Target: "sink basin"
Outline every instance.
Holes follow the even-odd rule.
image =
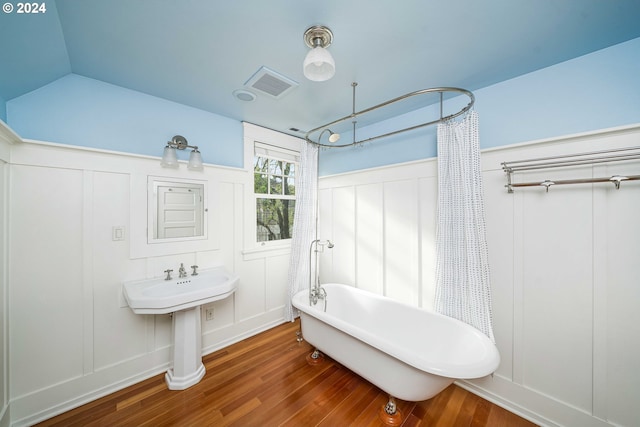
[[[192,308],[228,297],[235,291],[238,281],[238,276],[232,274],[221,267],[205,270],[201,270],[197,276],[190,275],[184,278],[174,278],[170,280],[159,278],[128,282],[124,283],[123,292],[129,306],[135,314],[164,314]]]
[[[238,276],[231,274],[222,267],[201,271],[198,275],[168,280],[159,278],[128,282],[123,284],[123,293],[132,311],[137,314],[160,314],[173,313],[173,363],[164,378],[170,390],[183,390],[199,382],[205,374],[205,368],[202,362],[201,331],[201,305],[226,298],[234,292],[239,280]]]

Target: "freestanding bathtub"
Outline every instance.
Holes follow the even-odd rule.
[[[326,291],[326,313],[324,301],[320,301],[314,306],[310,306],[308,289],[295,294],[291,303],[301,312],[301,325],[303,338],[316,348],[394,397],[409,401],[419,401],[430,399],[451,384],[454,380],[484,377],[494,372],[500,363],[499,351],[488,337],[473,327],[450,317],[415,307],[350,286],[334,283],[321,285]]]

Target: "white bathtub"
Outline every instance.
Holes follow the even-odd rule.
[[[319,350],[366,379],[390,395],[406,401],[421,401],[433,397],[457,379],[469,379],[487,376],[496,370],[500,362],[498,350],[488,337],[476,329],[460,321],[349,286],[340,284],[323,284],[327,294],[326,313],[323,301],[310,307],[307,289],[298,293],[292,299],[293,305],[301,311],[302,332],[304,339]]]

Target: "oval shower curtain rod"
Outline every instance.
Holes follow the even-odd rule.
[[[358,112],[355,111],[355,94],[357,83],[353,81],[352,85],[353,95],[353,103],[352,114],[313,129],[307,132],[305,136],[306,141],[320,147],[332,148],[347,147],[353,146],[389,136],[435,124],[457,117],[467,112],[473,107],[475,100],[473,93],[469,90],[453,87],[443,87],[431,88],[414,91]],[[356,141],[356,123],[355,119],[359,116],[414,96],[422,95],[430,93],[440,93],[440,118],[435,120],[368,138],[362,140]],[[331,131],[329,127],[343,122],[348,120],[352,120],[353,126],[353,142],[346,144],[327,144],[320,142],[320,138],[325,131],[329,131],[331,143],[337,141],[339,135]],[[469,97],[469,103],[459,111],[453,114],[443,116],[443,112],[444,94],[448,92],[462,94]],[[318,137],[318,141],[311,140],[309,136],[319,131],[321,131]]]

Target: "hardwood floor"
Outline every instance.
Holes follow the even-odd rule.
[[[287,323],[206,356],[203,361],[208,372],[200,383],[182,391],[171,391],[166,388],[162,374],[43,422],[38,426],[297,426],[384,426],[378,417],[379,408],[388,401],[385,393],[328,357],[320,365],[310,366],[305,357],[313,350],[307,342],[297,343],[295,334],[299,327],[297,323]],[[452,385],[432,399],[422,402],[396,401],[404,416],[403,426],[472,427],[529,427],[533,424],[456,386]]]

